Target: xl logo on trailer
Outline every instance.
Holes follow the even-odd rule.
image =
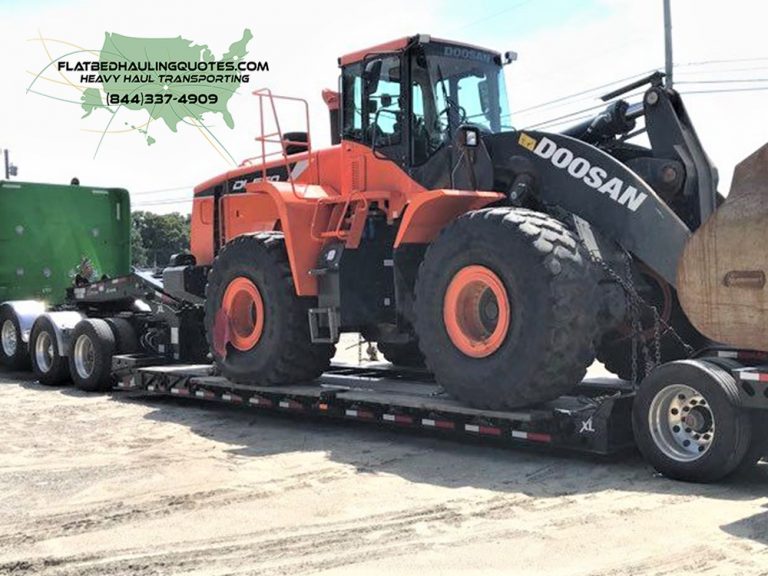
[[[568,148],[559,146],[549,138],[543,136],[538,142],[526,134],[521,134],[519,143],[541,158],[547,159],[558,169],[566,170],[569,175],[608,196],[614,201],[634,212],[640,207],[647,197],[646,193],[638,191],[636,187],[627,184],[621,179],[617,177],[608,178],[608,172],[600,166],[593,166],[587,159],[577,156]]]

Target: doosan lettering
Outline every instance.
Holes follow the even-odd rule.
[[[613,177],[607,180],[608,174],[606,170],[599,166],[592,166],[587,159],[577,156],[568,148],[560,147],[553,141],[546,137],[541,137],[533,152],[541,158],[549,159],[555,167],[566,170],[570,176],[583,181],[587,185],[610,197],[614,201],[634,212],[640,207],[647,197],[646,193],[638,191],[636,187],[629,185],[625,185],[624,181],[617,177]]]

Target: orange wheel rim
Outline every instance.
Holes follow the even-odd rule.
[[[455,346],[465,355],[476,358],[483,358],[489,356],[498,350],[505,340],[509,327],[511,315],[511,307],[505,287],[497,275],[488,268],[478,265],[471,265],[463,268],[456,273],[451,281],[445,294],[443,306],[443,319],[449,337]]]
[[[259,341],[263,331],[264,323],[264,306],[260,292],[255,284],[250,279],[243,277],[237,277],[229,283],[222,299],[222,308],[228,320],[229,326],[229,341],[237,350],[246,351],[254,347]]]

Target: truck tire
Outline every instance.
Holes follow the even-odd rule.
[[[751,414],[740,406],[736,381],[728,371],[719,366],[698,360],[682,360],[661,365],[649,374],[641,384],[633,404],[632,422],[636,443],[646,460],[658,471],[670,478],[693,482],[711,482],[719,480],[734,472],[742,462],[751,444],[752,430]]]
[[[415,327],[427,365],[447,392],[470,405],[480,408],[507,409],[548,401],[566,393],[579,383],[594,358],[593,342],[597,331],[597,275],[575,236],[560,222],[543,213],[517,208],[491,208],[466,213],[445,228],[427,250],[416,281]]]
[[[297,296],[289,264],[283,236],[279,233],[263,233],[237,237],[223,248],[214,261],[206,289],[205,314],[205,331],[214,359],[222,375],[236,382],[264,385],[286,384],[311,380],[317,377],[329,367],[335,346],[328,344],[313,344],[310,337],[308,313],[316,299]]]
[[[139,344],[136,332],[132,324],[127,319],[118,317],[104,319],[112,331],[115,337],[115,350],[117,354],[136,354],[139,350]]]
[[[35,321],[31,331],[29,344],[32,369],[39,382],[47,386],[56,386],[69,379],[69,366],[67,357],[61,355],[54,325],[48,317],[42,316]]]
[[[114,384],[114,379],[112,375],[112,360],[116,347],[116,340],[113,332],[108,323],[102,319],[85,319],[78,323],[72,332],[70,358],[70,374],[73,382],[77,388],[86,391],[98,391],[111,389]]]
[[[421,351],[417,342],[399,343],[377,342],[377,347],[387,360],[394,365],[412,368],[425,368],[425,358]]]
[[[10,370],[23,370],[29,367],[29,361],[28,348],[27,344],[23,342],[19,321],[13,309],[9,306],[0,306],[0,364]]]

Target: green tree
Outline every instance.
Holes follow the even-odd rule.
[[[160,215],[144,211],[135,211],[132,215],[132,221],[133,227],[141,238],[141,244],[144,250],[144,265],[152,267],[162,267],[168,264],[171,255],[189,250],[189,239],[190,217],[176,212]],[[135,254],[133,262],[140,262]]]
[[[131,249],[132,265],[136,267],[143,268],[147,266],[147,251],[143,243],[143,240],[140,232],[138,228],[135,224],[131,228]]]

